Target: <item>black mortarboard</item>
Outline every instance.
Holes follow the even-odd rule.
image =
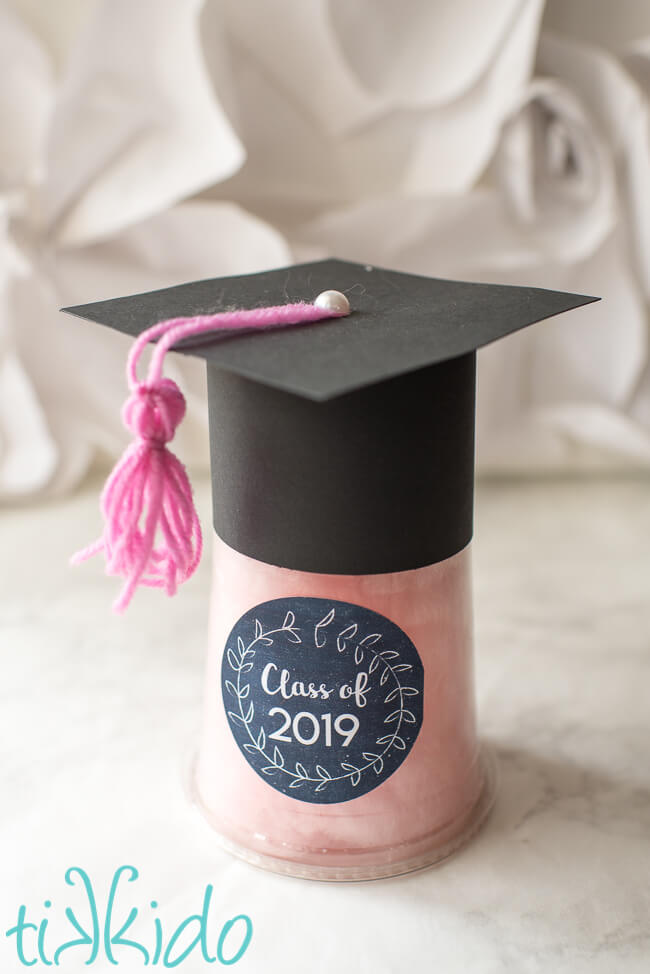
[[[597,300],[591,297],[535,288],[438,280],[333,259],[250,275],[209,280],[63,309],[134,336],[161,319],[312,300],[328,288],[346,293],[351,305],[351,316],[293,328],[188,340],[176,350],[202,358],[207,362],[214,517],[216,533],[232,548],[264,562],[304,571],[347,574],[369,574],[413,569],[445,559],[465,547],[472,535],[476,349],[540,320]]]

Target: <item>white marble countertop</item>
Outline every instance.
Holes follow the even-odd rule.
[[[205,885],[214,885],[211,930],[240,912],[249,915],[255,927],[251,946],[234,969],[257,974],[337,971],[341,974],[548,972],[555,974],[648,974],[650,961],[650,482],[613,481],[482,485],[478,493],[475,571],[478,700],[482,731],[499,753],[500,781],[497,804],[487,827],[469,847],[439,868],[395,880],[344,886],[307,883],[266,874],[228,857],[186,801],[182,789],[183,766],[199,720],[210,559],[175,601],[154,592],[141,591],[124,619],[108,610],[117,582],[104,576],[100,563],[68,570],[66,556],[98,533],[97,483],[60,502],[5,510],[0,516],[1,777],[0,786],[0,970],[21,971],[13,938],[4,937],[24,903],[37,922],[49,915],[46,950],[65,942],[65,905],[87,917],[79,889],[64,886],[65,869],[84,867],[103,903],[115,868],[131,863],[141,874],[120,902],[142,908],[134,927],[142,943],[154,944],[151,899],[155,898],[165,931],[201,908]],[[60,970],[87,970],[88,947],[63,953]],[[133,973],[143,966],[140,952],[118,947],[120,968]],[[197,974],[211,968],[195,953],[179,968]],[[206,484],[198,484],[197,496],[205,525],[210,521]],[[90,969],[113,971],[102,951]]]

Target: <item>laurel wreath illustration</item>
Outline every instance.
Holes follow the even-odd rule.
[[[355,665],[359,666],[369,654],[371,659],[368,669],[369,676],[382,667],[379,682],[380,687],[388,686],[384,704],[395,703],[395,709],[384,719],[384,725],[394,724],[392,730],[376,739],[377,751],[363,751],[363,759],[366,763],[358,766],[348,761],[339,761],[340,773],[333,774],[321,764],[317,764],[311,773],[301,762],[296,762],[294,767],[287,767],[282,753],[276,744],[270,754],[267,750],[267,737],[263,725],[255,732],[253,726],[255,715],[254,703],[250,699],[250,683],[244,681],[247,674],[253,669],[256,647],[273,645],[275,637],[281,634],[294,643],[302,643],[294,612],[288,611],[280,627],[265,632],[260,621],[255,619],[255,635],[247,647],[239,635],[235,645],[227,649],[228,664],[233,673],[233,680],[225,680],[226,689],[236,704],[236,709],[227,711],[230,721],[246,730],[249,740],[242,746],[248,753],[259,755],[265,762],[260,771],[267,776],[284,775],[291,779],[288,787],[294,789],[312,785],[314,792],[321,792],[334,782],[348,779],[353,787],[357,787],[363,774],[371,769],[378,775],[382,773],[385,761],[393,749],[406,751],[406,743],[400,732],[404,724],[416,724],[416,715],[405,705],[406,698],[418,696],[419,690],[415,687],[401,684],[400,675],[412,670],[412,664],[400,660],[400,653],[393,649],[381,650],[377,648],[384,636],[373,632],[357,641],[358,625],[354,622],[336,634],[336,646],[339,653],[353,652]],[[328,633],[336,618],[336,611],[334,607],[314,626],[314,641],[316,648],[321,649],[326,645]]]

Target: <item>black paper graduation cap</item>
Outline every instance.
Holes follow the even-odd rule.
[[[231,547],[263,562],[304,571],[347,574],[370,574],[413,569],[445,559],[465,547],[472,535],[476,349],[529,325],[598,299],[536,288],[438,280],[332,259],[250,275],[200,281],[62,310],[135,336],[161,319],[312,300],[328,288],[343,292],[351,302],[351,316],[309,325],[188,340],[176,350],[205,359],[207,367],[215,531]]]

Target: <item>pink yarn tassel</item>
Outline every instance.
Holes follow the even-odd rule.
[[[110,474],[101,497],[101,509],[106,523],[100,539],[73,556],[72,563],[77,564],[102,551],[106,554],[107,574],[123,576],[125,583],[113,607],[118,613],[126,609],[138,585],[164,588],[168,595],[173,595],[180,584],[190,578],[198,566],[202,551],[201,527],[194,505],[191,486],[184,466],[167,447],[185,413],[186,402],[178,386],[170,379],[162,376],[164,356],[171,346],[188,337],[224,330],[280,327],[338,317],[345,313],[303,303],[161,321],[144,332],[134,342],[127,363],[127,377],[131,393],[122,410],[123,421],[136,437]],[[137,364],[146,344],[158,338],[145,383],[137,380]]]

